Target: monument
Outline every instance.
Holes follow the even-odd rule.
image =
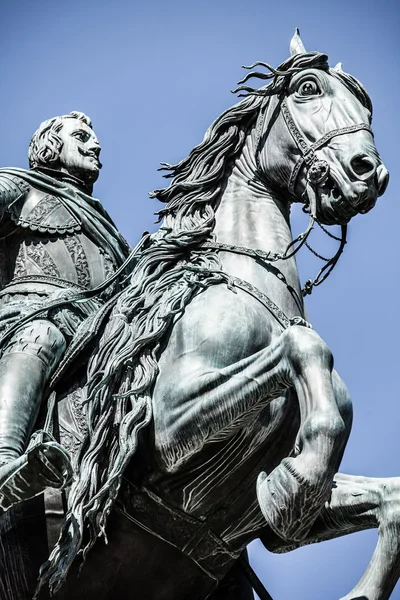
[[[291,57],[277,68],[256,62],[236,90],[245,97],[211,124],[202,142],[178,165],[163,164],[172,184],[152,194],[166,205],[159,212],[161,224],[156,234],[146,234],[132,253],[97,200],[90,195],[99,171],[99,145],[88,118],[80,112],[44,122],[30,143],[30,170],[0,169],[5,244],[0,302],[0,478],[1,598],[5,600],[54,597],[60,599],[249,600],[254,586],[261,599],[269,598],[245,560],[245,546],[258,537],[271,552],[282,552],[368,528],[378,528],[378,543],[365,575],[344,600],[387,600],[400,575],[400,478],[375,479],[338,473],[352,423],[351,399],[344,383],[333,367],[332,352],[305,319],[304,297],[324,281],[339,260],[345,244],[347,224],[356,214],[369,212],[388,184],[388,174],[374,145],[371,123],[372,104],[361,83],[338,67],[329,68],[327,55],[305,50],[297,31],[291,43]],[[338,250],[302,289],[294,259],[316,225],[332,236],[327,226],[341,225]],[[293,240],[290,227],[290,205],[299,201],[309,216],[308,228]],[[252,77],[267,83],[259,89],[247,85]]]

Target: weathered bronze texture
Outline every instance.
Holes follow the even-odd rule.
[[[307,321],[303,297],[328,277],[344,250],[347,223],[356,215],[370,211],[388,184],[388,173],[376,149],[371,128],[372,103],[360,82],[339,68],[330,68],[326,54],[306,52],[297,31],[291,43],[291,57],[276,69],[257,62],[237,90],[246,97],[212,123],[202,143],[177,165],[164,165],[172,184],[152,194],[166,205],[159,213],[162,222],[157,234],[145,236],[127,265],[127,248],[106,215],[90,195],[99,167],[99,147],[87,118],[77,113],[52,129],[53,149],[39,153],[51,166],[31,162],[32,171],[0,170],[5,220],[17,242],[13,255],[5,253],[4,310],[4,340],[0,362],[0,455],[13,477],[4,476],[5,508],[16,502],[19,479],[25,481],[20,499],[38,495],[7,510],[0,519],[1,557],[6,575],[0,575],[0,598],[28,600],[34,595],[39,566],[42,562],[36,598],[47,598],[48,588],[58,599],[245,600],[252,598],[249,583],[260,584],[243,562],[246,545],[257,537],[272,552],[282,552],[368,528],[378,528],[378,543],[365,575],[344,600],[387,600],[400,575],[400,478],[376,479],[338,474],[353,419],[349,392],[333,365],[332,352]],[[327,228],[335,223],[343,228],[336,253],[302,289],[296,265],[296,253],[310,242],[310,232],[317,225],[334,237]],[[311,219],[305,232],[293,240],[290,227],[291,203],[300,202]],[[4,409],[4,386],[12,389],[15,399]],[[66,473],[52,488],[48,470]],[[268,83],[259,90],[246,84],[251,77]],[[122,265],[122,270],[103,287],[101,282]],[[34,452],[40,483],[28,458]],[[47,414],[43,407],[43,398],[49,399]],[[108,546],[97,539],[108,536]],[[29,446],[29,434],[38,428]],[[75,477],[69,486],[69,469]]]

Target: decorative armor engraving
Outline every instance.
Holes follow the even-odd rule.
[[[116,267],[114,262],[110,256],[104,250],[100,253],[103,255],[105,276],[107,280],[109,278],[116,272]]]
[[[26,260],[34,262],[36,266],[40,269],[42,273],[54,277],[60,277],[60,273],[53,259],[45,248],[45,246],[40,242],[35,243],[26,243],[21,246],[20,253],[25,250],[25,254]]]
[[[6,207],[9,202],[10,195],[14,198],[18,198],[29,190],[29,185],[24,181],[20,177],[7,175],[3,175],[3,176],[0,180],[0,200],[2,204]]]
[[[29,216],[31,221],[41,221],[46,215],[47,219],[51,213],[59,207],[60,202],[58,198],[54,196],[47,195],[34,207]]]
[[[75,424],[77,425],[78,429],[81,434],[86,433],[87,429],[87,423],[85,405],[83,402],[84,398],[83,389],[79,388],[70,394],[69,398],[71,403],[71,408],[74,418]]]
[[[14,272],[14,277],[18,277],[17,278],[25,276],[28,274],[26,265],[25,244],[23,244],[20,248],[15,261]]]
[[[103,264],[104,268],[105,280],[109,279],[116,271],[116,266],[111,256],[102,249],[99,251],[103,258]],[[106,298],[111,297],[115,292],[117,288],[117,282],[113,282],[103,293],[103,297]]]
[[[60,431],[60,441],[65,449],[72,455],[70,456],[75,456],[81,446],[81,442],[75,437],[60,423],[59,427]]]
[[[76,271],[79,284],[86,288],[90,287],[90,275],[88,261],[83,247],[77,235],[73,237],[69,236],[64,239],[65,246],[66,246],[71,256],[75,266]]]

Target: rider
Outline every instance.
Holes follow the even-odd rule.
[[[29,149],[29,169],[0,169],[0,509],[5,510],[14,504],[39,494],[49,487],[65,487],[70,481],[72,471],[68,454],[54,439],[31,435],[37,418],[45,388],[82,321],[102,304],[99,298],[79,304],[72,304],[25,319],[23,326],[15,327],[20,320],[58,297],[95,288],[120,267],[129,252],[129,247],[98,200],[92,197],[92,187],[98,177],[101,166],[99,159],[100,146],[89,118],[82,113],[73,112],[68,115],[53,118],[42,123],[32,138]]]

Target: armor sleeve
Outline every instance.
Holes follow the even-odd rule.
[[[5,173],[0,173],[0,228],[3,221],[5,213],[10,203],[17,199],[18,197],[29,189],[29,185],[20,178],[16,176],[12,176]]]

